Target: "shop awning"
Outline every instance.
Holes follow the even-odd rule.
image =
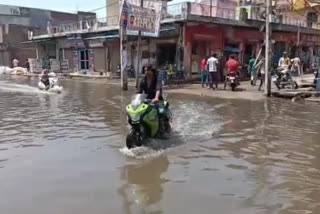
[[[236,48],[228,46],[226,47],[225,47],[224,51],[226,52],[235,53],[239,53],[240,51],[240,49],[238,48]]]
[[[43,42],[50,41],[50,39],[41,39],[39,40],[33,40],[22,42],[20,43],[23,44],[37,43]]]
[[[85,38],[84,40],[100,40],[98,39],[104,40],[111,39],[115,39],[119,38],[119,35],[104,35],[102,36],[98,36]]]

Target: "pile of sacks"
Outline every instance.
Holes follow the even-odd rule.
[[[21,75],[27,74],[28,72],[26,68],[20,67],[11,68],[6,66],[0,66],[0,75],[3,74]]]

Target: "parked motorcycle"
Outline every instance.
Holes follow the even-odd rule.
[[[131,65],[126,67],[126,71],[128,75],[128,77],[135,78],[135,71],[133,66]]]
[[[41,77],[38,83],[38,88],[41,90],[43,90],[56,93],[61,93],[63,89],[63,87],[61,86],[59,86],[58,79],[55,73],[52,72],[48,74],[49,78],[49,85],[47,86],[41,81]]]
[[[239,77],[236,72],[232,72],[228,74],[227,77],[227,83],[230,88],[231,86],[232,91],[235,91],[237,86],[239,85]]]
[[[284,68],[286,69],[278,68],[275,75],[273,76],[272,80],[278,89],[279,90],[286,88],[284,87],[289,87],[292,89],[297,89],[298,87],[298,86],[297,82],[293,79],[290,68]]]
[[[145,139],[150,138],[164,137],[171,132],[171,125],[172,115],[169,109],[169,103],[165,100],[161,101],[157,104],[152,104],[151,100],[148,100],[146,94],[137,94],[132,97],[131,104],[127,105],[126,110],[128,118],[128,122],[132,128],[126,138],[126,144],[129,149],[136,147],[139,147],[145,144]]]
[[[314,71],[314,81],[315,87],[317,85],[317,81],[319,72],[318,71]]]

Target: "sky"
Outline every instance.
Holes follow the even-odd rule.
[[[106,0],[0,0],[0,4],[12,5],[37,8],[54,10],[68,12],[76,12],[77,10],[82,11],[89,11],[102,7],[106,5]],[[97,11],[95,11],[98,15],[100,17],[105,17],[106,15],[106,9],[104,8]]]

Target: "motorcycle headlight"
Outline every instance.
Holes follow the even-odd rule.
[[[160,107],[159,109],[159,113],[162,114],[164,113],[164,108]]]
[[[132,122],[138,122],[140,119],[140,115],[136,114],[129,114],[129,116]]]

